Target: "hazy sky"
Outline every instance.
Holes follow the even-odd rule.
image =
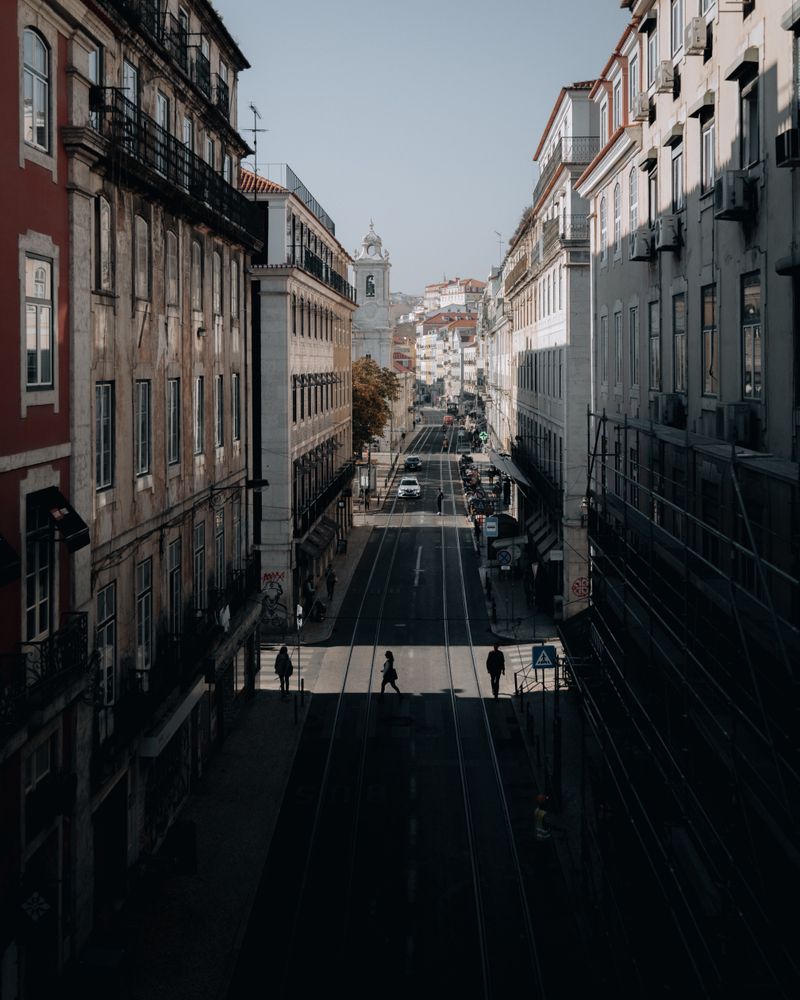
[[[250,142],[253,117],[247,105],[256,103],[268,132],[258,136],[258,163],[287,162],[335,222],[337,239],[352,254],[372,220],[392,261],[391,286],[394,292],[421,293],[426,283],[456,276],[484,278],[501,257],[495,230],[507,241],[530,199],[537,170],[531,159],[562,84],[596,77],[628,21],[617,0],[472,0],[303,0],[212,0],[251,65],[239,79],[239,129]]]

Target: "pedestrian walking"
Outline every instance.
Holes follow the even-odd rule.
[[[286,646],[284,645],[280,649],[276,657],[275,664],[275,673],[279,676],[282,700],[285,700],[289,693],[289,679],[293,671],[293,665]]]
[[[477,515],[474,520],[474,531],[476,542],[480,545],[481,535],[481,526],[480,521]]]
[[[326,576],[326,585],[328,598],[328,602],[332,602],[336,583],[338,578],[336,573],[331,563],[328,569]]]
[[[534,818],[535,840],[540,841],[550,839],[551,833],[547,825],[547,812],[545,806],[548,800],[548,796],[544,794],[538,794],[535,799],[536,805],[534,811]]]
[[[380,695],[383,695],[385,687],[388,683],[399,695],[401,693],[396,683],[397,677],[397,672],[394,666],[394,657],[392,651],[386,651],[385,656],[386,658],[382,668],[382,678]]]
[[[441,488],[437,495],[436,501],[437,503],[437,515],[441,516],[444,496],[443,490]]]
[[[500,676],[505,673],[505,664],[504,655],[496,642],[487,656],[486,665],[487,670],[490,676],[492,692],[495,699],[499,698],[499,686]]]
[[[369,511],[370,494],[370,490],[368,486],[364,490],[364,507],[365,511]]]

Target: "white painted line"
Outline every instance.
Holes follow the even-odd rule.
[[[422,546],[418,546],[418,550],[415,570],[414,585],[416,588],[419,584],[419,578],[421,570]]]

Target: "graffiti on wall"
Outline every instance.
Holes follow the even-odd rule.
[[[284,585],[286,581],[286,571],[266,571],[262,576],[262,592],[264,596],[263,612],[261,625],[263,630],[267,632],[282,632],[286,630],[287,626],[288,613],[284,597]]]

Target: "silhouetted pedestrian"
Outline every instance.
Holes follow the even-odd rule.
[[[479,518],[476,515],[474,522],[474,531],[476,542],[480,545],[481,533],[481,526]]]
[[[380,694],[382,695],[387,684],[389,684],[399,695],[400,691],[396,684],[397,674],[394,664],[394,657],[392,651],[386,651],[386,658],[382,668],[382,681]]]
[[[289,679],[293,671],[293,665],[286,646],[284,645],[280,649],[276,657],[275,664],[275,671],[279,678],[280,682],[280,687],[283,700],[289,693]]]
[[[437,515],[441,515],[444,496],[444,492],[440,489],[437,495],[436,501],[437,503]]]
[[[326,575],[326,584],[328,599],[330,603],[333,599],[334,591],[337,580],[337,575],[332,565],[331,564]]]
[[[499,686],[500,676],[505,673],[505,666],[504,655],[500,649],[498,644],[494,644],[494,646],[487,656],[486,665],[487,670],[490,676],[492,692],[495,699],[499,698]]]
[[[365,511],[369,510],[370,494],[370,490],[368,487],[364,489],[364,507]]]

